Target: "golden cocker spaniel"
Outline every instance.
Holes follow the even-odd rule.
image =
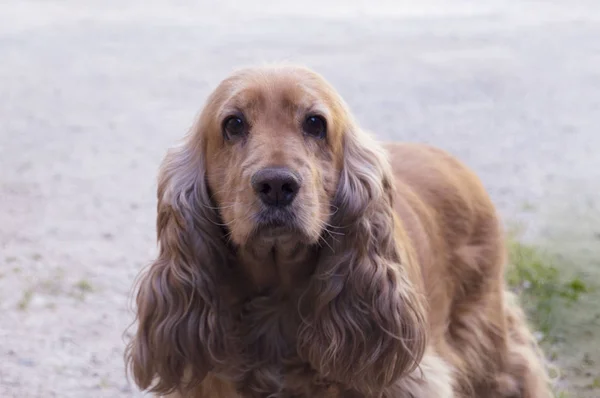
[[[128,364],[139,387],[174,397],[213,398],[271,397],[438,398],[550,397],[545,370],[520,309],[505,290],[503,234],[494,207],[479,180],[467,167],[442,150],[415,144],[379,145],[358,126],[340,96],[320,75],[299,66],[274,66],[240,70],[222,82],[210,96],[198,122],[182,145],[168,153],[159,176],[157,229],[160,251],[157,259],[140,279],[137,297],[138,327],[127,353]]]

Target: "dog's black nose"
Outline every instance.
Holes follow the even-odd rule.
[[[300,179],[298,175],[285,167],[272,167],[265,168],[255,173],[251,181],[253,188],[264,204],[271,206],[286,206],[292,203],[300,188]]]

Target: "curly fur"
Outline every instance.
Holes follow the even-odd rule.
[[[217,398],[268,397],[397,398],[508,397],[550,397],[543,367],[529,339],[529,330],[517,304],[508,304],[502,280],[504,249],[495,210],[477,177],[449,154],[427,146],[406,144],[380,145],[358,127],[341,98],[320,76],[302,67],[282,66],[240,70],[220,84],[209,98],[200,118],[182,145],[168,153],[159,175],[157,228],[160,251],[157,259],[140,278],[137,296],[137,331],[125,355],[138,387],[173,397]],[[266,211],[249,185],[253,172],[272,165],[290,167],[302,178],[302,186],[290,210],[289,224],[273,232],[260,226],[258,215]],[[237,140],[226,139],[221,129],[224,119],[233,112],[244,114],[251,132]],[[313,111],[327,119],[327,138],[319,140],[301,133],[302,118]]]

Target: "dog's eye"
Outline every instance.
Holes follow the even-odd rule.
[[[223,128],[226,138],[233,138],[241,136],[245,134],[247,130],[246,124],[242,118],[237,116],[229,116],[223,123]]]
[[[305,120],[303,124],[303,129],[305,133],[311,136],[321,139],[325,137],[326,133],[326,122],[324,118],[320,116],[312,115],[313,116],[308,116]]]

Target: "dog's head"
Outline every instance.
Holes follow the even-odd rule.
[[[210,96],[195,128],[182,146],[168,153],[159,178],[157,228],[161,254],[141,281],[137,302],[140,327],[128,354],[138,384],[144,388],[152,386],[161,393],[180,386],[185,368],[191,370],[192,380],[200,381],[210,369],[226,368],[239,359],[240,348],[232,312],[225,300],[226,289],[236,289],[227,283],[236,277],[237,248],[289,240],[318,248],[313,273],[298,306],[304,323],[297,325],[296,350],[301,361],[309,364],[320,377],[369,394],[379,391],[417,364],[425,347],[425,319],[421,301],[404,269],[405,257],[397,239],[393,206],[393,178],[382,148],[357,127],[342,99],[322,77],[305,68],[285,66],[241,70],[222,82]]]
[[[244,70],[223,81],[211,97],[201,117],[198,139],[206,141],[203,147],[209,192],[235,245],[249,245],[256,239],[271,239],[292,236],[309,244],[315,243],[321,236],[335,208],[333,203],[343,162],[343,134],[352,126],[346,108],[337,94],[320,76],[306,69],[286,67]]]

